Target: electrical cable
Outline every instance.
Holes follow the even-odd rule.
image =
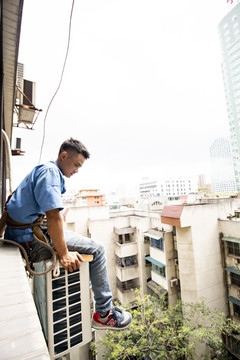
[[[53,258],[52,256],[53,261],[51,266],[44,271],[40,272],[37,272],[32,269],[29,261],[28,256],[26,251],[22,245],[12,240],[11,240],[0,238],[0,242],[7,244],[14,245],[18,247],[21,251],[26,263],[26,267],[30,275],[42,275],[47,273],[52,270],[53,270],[53,276],[57,278],[60,274],[59,264],[59,260],[56,253],[49,244],[45,243],[39,239],[38,239],[36,235],[34,235],[34,239],[40,242],[42,246],[46,247],[47,249],[51,251]]]
[[[9,192],[12,193],[12,180],[11,163],[11,148],[9,139],[7,133],[2,129],[1,131],[3,135],[3,139],[5,144],[6,158],[9,175]]]
[[[47,108],[46,113],[44,119],[43,130],[43,134],[40,152],[39,160],[38,164],[40,164],[43,148],[44,143],[45,139],[46,127],[46,119],[51,105],[54,99],[58,92],[62,82],[63,76],[65,69],[66,64],[68,56],[70,44],[71,33],[72,19],[73,11],[75,0],[73,0],[71,10],[69,22],[69,28],[68,35],[67,48],[64,62],[61,75],[59,84],[54,94],[51,99]]]

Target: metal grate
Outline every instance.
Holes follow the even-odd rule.
[[[91,330],[90,311],[89,277],[88,262],[83,262],[78,270],[71,273],[66,271],[62,267],[60,270],[60,277],[54,278],[51,271],[45,275],[35,276],[35,281],[34,290],[35,300],[43,330],[52,360],[70,352],[71,348],[82,346],[91,341],[92,337]],[[41,269],[46,267],[43,262],[35,265],[36,271],[42,271]]]

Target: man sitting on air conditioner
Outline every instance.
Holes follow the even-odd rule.
[[[112,295],[107,275],[106,262],[104,248],[102,244],[80,235],[71,231],[64,231],[62,217],[60,212],[63,208],[63,203],[61,195],[66,191],[64,176],[68,178],[77,173],[84,163],[91,156],[86,148],[80,141],[70,138],[61,145],[56,161],[49,161],[48,163],[36,166],[25,178],[16,189],[9,200],[6,205],[9,220],[7,225],[14,224],[29,224],[31,227],[23,228],[14,228],[7,226],[4,236],[7,239],[16,241],[26,248],[30,259],[33,263],[48,259],[52,255],[50,251],[41,245],[41,243],[34,239],[31,224],[38,219],[39,215],[46,215],[47,221],[47,231],[50,238],[50,242],[57,252],[60,262],[64,269],[71,272],[79,268],[80,264],[83,260],[80,254],[91,254],[94,258],[90,265],[90,277],[95,300],[95,312],[93,315],[92,326],[97,329],[108,329],[119,330],[127,328],[131,322],[131,314],[114,307],[112,307]]]

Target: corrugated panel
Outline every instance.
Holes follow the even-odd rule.
[[[222,240],[225,241],[237,243],[240,243],[240,239],[229,237],[223,237]]]
[[[156,265],[161,268],[166,266],[167,265],[163,264],[150,256],[146,256],[145,259],[154,264],[155,265]]]
[[[147,236],[154,239],[158,240],[162,238],[163,238],[163,232],[161,232],[154,230],[149,230],[143,234],[145,235],[143,236]]]
[[[22,12],[23,2],[22,0],[3,0],[3,19],[2,23],[3,45],[3,70],[4,76],[3,80],[4,100],[4,109],[5,129],[8,136],[11,141],[13,112],[15,100],[15,84],[18,53],[21,19]]]
[[[240,275],[240,270],[230,267],[226,267],[225,270],[236,274],[239,275]]]
[[[240,306],[240,300],[237,299],[231,296],[229,296],[228,299],[229,301],[239,306]]]

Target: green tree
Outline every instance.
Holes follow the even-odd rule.
[[[97,352],[99,345],[105,349],[103,358],[106,360],[141,360],[145,359],[152,360],[179,360],[194,359],[196,343],[207,344],[209,349],[208,354],[201,356],[206,360],[214,359],[221,360],[229,360],[230,358],[226,351],[220,335],[222,333],[228,335],[233,331],[240,331],[240,327],[231,320],[225,318],[225,315],[219,311],[210,309],[205,305],[204,300],[197,303],[192,303],[184,304],[179,301],[174,307],[167,307],[165,301],[164,297],[158,299],[148,296],[144,296],[139,291],[136,300],[136,308],[131,311],[133,318],[131,326],[128,329],[120,331],[106,331],[106,336],[98,342],[93,344],[93,351]]]

